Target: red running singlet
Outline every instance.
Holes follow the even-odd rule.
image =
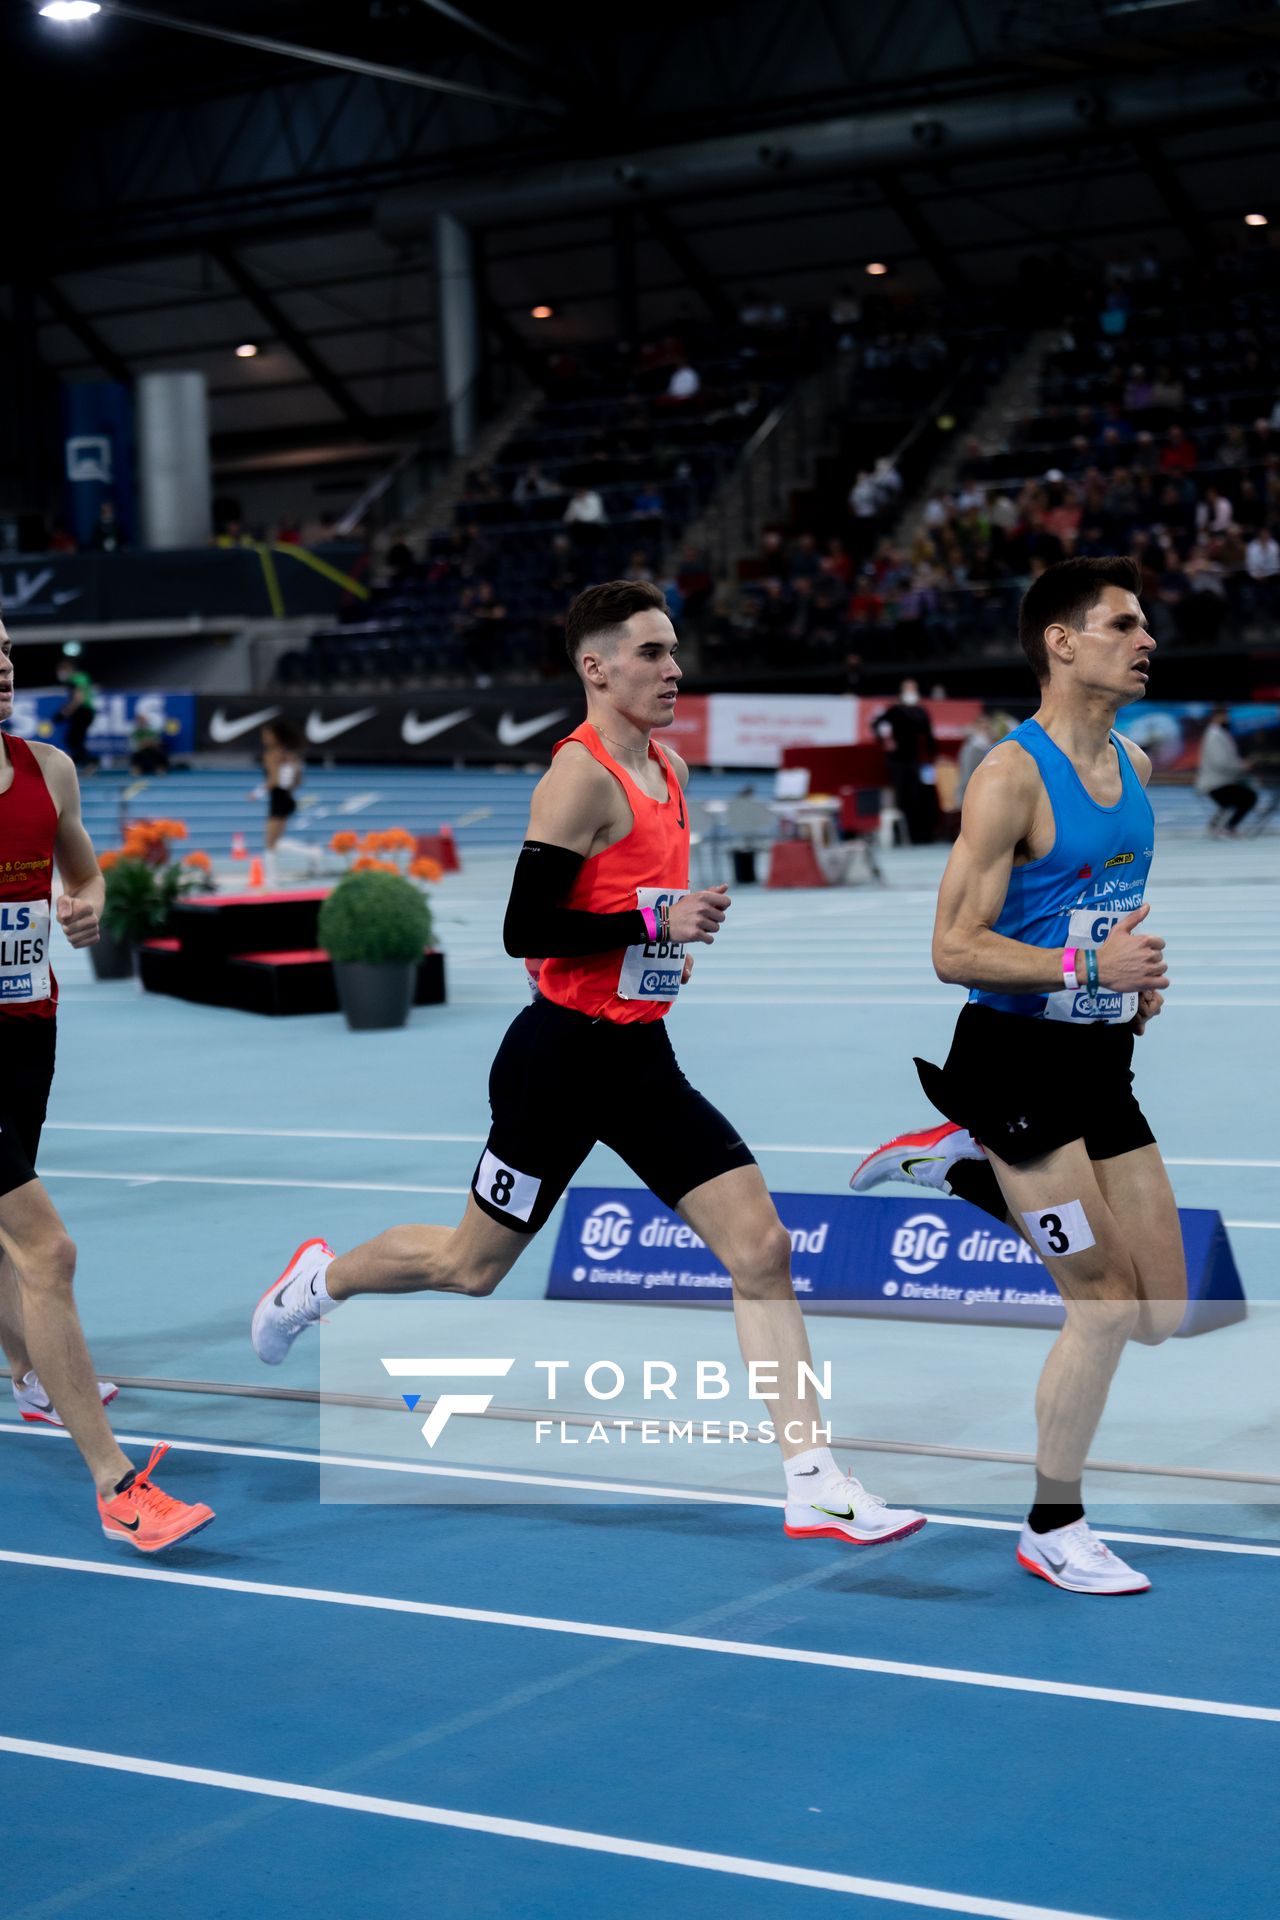
[[[655,801],[607,751],[593,726],[585,722],[555,746],[556,753],[571,740],[583,746],[621,785],[631,809],[634,824],[628,835],[585,861],[563,906],[596,914],[635,911],[638,888],[660,888],[682,893],[689,886],[689,817],[680,783],[666,755],[651,740],[648,755],[665,770],[667,800]],[[587,1015],[621,1024],[659,1020],[672,1002],[621,997],[617,991],[625,948],[603,954],[543,959],[537,981],[544,998]]]
[[[11,785],[0,796],[0,1014],[24,1018],[54,1018],[57,1001],[57,981],[49,970],[49,993],[33,998],[29,995],[48,966],[54,846],[58,822],[57,810],[37,757],[25,740],[6,733],[5,744],[12,769]]]

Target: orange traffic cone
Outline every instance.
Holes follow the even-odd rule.
[[[231,844],[231,857],[236,860],[245,860],[248,856],[244,833],[242,831],[233,832]]]
[[[262,859],[255,855],[251,860],[247,883],[250,889],[258,889],[264,886],[264,871]]]

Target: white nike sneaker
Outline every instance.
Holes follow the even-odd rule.
[[[888,1508],[884,1500],[868,1492],[855,1477],[829,1473],[815,1485],[812,1499],[795,1498],[794,1482],[790,1487],[784,1515],[784,1531],[791,1538],[837,1538],[859,1546],[906,1538],[926,1526],[925,1516],[913,1510]]]
[[[29,1370],[21,1381],[14,1377],[13,1390],[21,1417],[25,1421],[63,1427],[64,1423],[35,1372]],[[97,1385],[102,1404],[105,1408],[117,1397],[119,1390],[117,1385],[108,1381],[98,1380]]]
[[[1026,1570],[1065,1590],[1079,1593],[1110,1595],[1149,1591],[1151,1580],[1122,1561],[1103,1541],[1093,1534],[1086,1519],[1081,1519],[1068,1526],[1037,1534],[1024,1522],[1017,1550],[1017,1560]]]
[[[866,1192],[888,1182],[897,1180],[948,1192],[948,1176],[952,1167],[960,1160],[985,1158],[984,1151],[967,1130],[949,1121],[935,1127],[904,1133],[878,1148],[861,1162],[850,1178],[849,1185],[854,1192]]]
[[[258,1302],[251,1322],[251,1339],[258,1358],[268,1365],[281,1365],[299,1332],[318,1321],[328,1300],[316,1301],[312,1281],[322,1278],[335,1254],[323,1239],[316,1238],[303,1243],[295,1252],[281,1275],[266,1291]]]

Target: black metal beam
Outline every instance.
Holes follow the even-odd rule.
[[[365,446],[388,447],[420,441],[440,423],[439,411],[417,411],[398,414],[393,418],[366,417],[363,425],[336,423],[264,429],[250,429],[216,433],[210,437],[214,467],[229,460],[247,460],[276,453]]]
[[[731,324],[736,317],[733,302],[720,282],[706,267],[664,209],[655,205],[644,205],[644,217],[651,232],[663,247],[684,279],[702,300],[715,321],[722,324]]]
[[[265,322],[274,336],[283,342],[345,419],[363,430],[370,426],[370,417],[316,352],[311,344],[287,317],[267,291],[261,287],[231,249],[213,249],[210,256]]]
[[[1216,245],[1210,226],[1159,143],[1154,138],[1137,138],[1130,143],[1142,166],[1192,253],[1205,259],[1212,258]]]
[[[491,28],[472,18],[445,0],[421,0],[421,4],[433,11],[470,36],[476,37],[501,55],[504,59],[543,89],[552,99],[568,104],[569,95],[562,78],[556,76],[533,55]]]
[[[112,379],[124,385],[132,384],[133,376],[130,366],[101,337],[93,326],[71,303],[51,278],[37,282],[36,293],[61,324],[74,334],[94,363]]]
[[[938,236],[896,174],[882,170],[874,176],[876,186],[890,209],[909,235],[913,243],[946,291],[959,293],[968,290],[969,281],[952,253]]]

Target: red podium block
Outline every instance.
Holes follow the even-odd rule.
[[[461,862],[451,826],[443,825],[437,835],[417,835],[415,845],[415,857],[425,857],[435,860],[445,873],[461,871]]]
[[[806,837],[792,840],[777,840],[772,846],[767,884],[768,888],[797,888],[824,887],[829,884],[818,862],[812,842]]]

